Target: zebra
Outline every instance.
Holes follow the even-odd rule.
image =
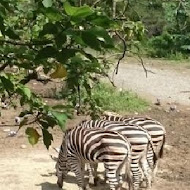
[[[137,116],[133,117],[124,117],[109,115],[104,115],[102,119],[104,120],[113,121],[118,121],[123,122],[126,124],[134,124],[140,126],[146,130],[147,130],[150,135],[152,139],[154,150],[158,159],[162,158],[163,156],[163,151],[165,143],[166,135],[166,131],[164,126],[159,122],[158,121],[148,117]],[[158,166],[158,160],[155,164],[154,170],[153,174],[154,173],[153,177],[157,176],[156,175],[157,170]]]
[[[89,128],[102,128],[111,131],[116,131],[123,135],[124,137],[128,139],[132,147],[132,156],[131,169],[133,176],[133,189],[135,190],[139,189],[141,173],[139,169],[139,164],[141,165],[143,172],[144,175],[146,179],[147,185],[150,189],[151,185],[152,179],[151,167],[149,166],[153,166],[157,159],[155,154],[154,153],[153,146],[150,135],[148,134],[146,130],[139,126],[131,124],[127,125],[123,123],[119,122],[115,122],[103,120],[89,120],[85,121],[82,121],[78,126],[78,127]],[[148,151],[152,153],[151,156],[147,162],[147,155]],[[92,175],[91,176],[91,172],[92,168],[89,171],[89,181],[93,181],[93,179],[90,179]],[[90,168],[90,167],[88,164],[88,168]]]
[[[127,139],[117,132],[104,130],[105,129],[89,129],[81,127],[76,127],[66,131],[65,136],[61,145],[59,154],[58,159],[56,165],[56,176],[58,177],[57,184],[61,189],[63,185],[63,181],[66,176],[68,171],[70,170],[75,173],[78,185],[80,190],[85,190],[84,177],[84,163],[94,163],[103,162],[106,170],[106,175],[109,181],[110,190],[114,190],[119,189],[120,170],[125,166],[126,175],[126,179],[128,179],[129,185],[129,189],[131,190],[132,182],[132,176],[130,171],[131,155],[131,146]]]

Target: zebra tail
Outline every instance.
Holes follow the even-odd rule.
[[[154,152],[154,148],[153,151],[153,162],[155,167],[156,161],[157,163],[158,158],[157,154]]]
[[[125,176],[126,174],[125,179],[127,179],[128,184],[129,188],[127,189],[132,190],[133,182],[133,176],[131,170],[131,157],[129,156],[126,162],[125,174]]]
[[[149,138],[149,143],[153,152],[153,161],[154,167],[158,159],[158,155],[156,154],[154,149],[152,140],[150,139]]]
[[[163,158],[164,145],[165,145],[166,136],[164,134],[163,138],[163,142],[159,153],[159,158]]]

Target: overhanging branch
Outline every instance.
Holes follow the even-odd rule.
[[[121,61],[125,56],[127,50],[127,46],[124,38],[116,31],[115,32],[116,34],[123,43],[123,52],[120,58],[119,59],[115,69],[114,68],[114,73],[117,74],[118,74],[119,65]]]

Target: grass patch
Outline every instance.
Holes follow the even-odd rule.
[[[105,110],[121,113],[128,112],[132,112],[136,111],[140,112],[145,111],[148,107],[148,102],[139,97],[135,94],[131,92],[126,91],[122,91],[120,92],[119,90],[108,84],[103,83],[99,83],[94,87],[92,91],[92,95],[93,99],[97,102],[98,106]]]

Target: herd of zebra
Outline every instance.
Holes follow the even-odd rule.
[[[105,115],[102,119],[96,120],[87,120],[83,121],[75,127],[66,131],[60,149],[56,165],[56,169],[57,183],[60,188],[62,188],[64,180],[69,170],[75,173],[78,186],[80,190],[85,190],[84,175],[85,168],[87,168],[89,176],[89,183],[94,184],[97,178],[97,171],[98,163],[103,163],[105,168],[105,178],[109,183],[110,190],[116,190],[120,189],[122,185],[128,185],[128,189],[133,190],[138,190],[140,187],[142,182],[146,181],[146,188],[150,189],[156,173],[159,159],[162,157],[166,133],[164,126],[159,122],[153,119],[146,117],[129,117],[131,118]]]

